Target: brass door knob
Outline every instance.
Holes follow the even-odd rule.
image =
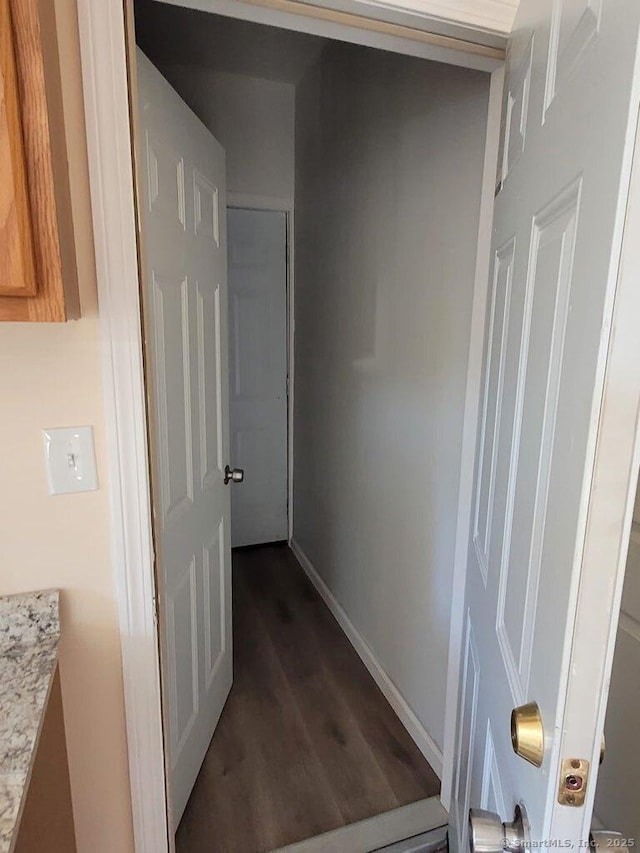
[[[538,703],[532,702],[513,709],[511,716],[511,736],[514,752],[527,761],[537,767],[542,766],[544,755],[544,732],[543,723]]]

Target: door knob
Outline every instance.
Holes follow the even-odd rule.
[[[244,478],[244,470],[239,468],[232,469],[229,465],[226,465],[224,473],[224,483],[228,484],[231,482],[235,483],[239,483],[243,482]]]
[[[471,809],[469,813],[469,843],[470,853],[521,853],[529,841],[529,826],[524,806],[516,805],[514,820],[510,823],[503,823],[500,817],[495,813],[480,809]]]

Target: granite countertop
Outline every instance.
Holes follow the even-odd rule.
[[[0,597],[0,853],[10,853],[14,846],[16,834],[29,781],[57,662],[57,648],[60,635],[59,618],[59,595],[57,591],[45,591]]]

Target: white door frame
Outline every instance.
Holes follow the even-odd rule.
[[[140,298],[126,50],[123,5],[119,0],[78,0],[78,13],[99,302],[105,416],[110,482],[112,555],[118,606],[135,849],[146,852],[169,850],[158,636],[156,616],[154,564]]]
[[[173,849],[168,827],[159,655],[152,534],[137,242],[124,11],[122,0],[78,0],[83,82],[102,341],[104,399],[111,488],[112,543],[121,643],[132,806],[136,850],[152,853]],[[471,497],[490,246],[490,238],[503,82],[503,63],[494,53],[481,59],[492,76],[472,319],[453,586],[447,696],[442,803],[449,808],[453,766],[467,534],[471,515]],[[456,45],[401,39],[393,23],[385,35],[385,10],[380,8],[375,35],[376,45],[409,53],[433,51],[432,59],[450,58]],[[354,25],[331,21],[331,33],[353,41]],[[456,64],[478,67],[478,52],[465,53],[462,41]],[[417,15],[407,12],[405,18],[413,33],[425,33],[415,29]],[[402,21],[404,13],[393,9],[387,20]],[[277,11],[263,10],[277,26]],[[426,31],[430,20],[423,16],[420,21]],[[309,5],[302,21],[309,22]]]
[[[495,191],[498,180],[498,171],[503,95],[505,76],[503,67],[492,73],[491,78],[482,184],[477,251],[471,323],[462,442],[462,448],[453,575],[445,709],[445,724],[441,789],[441,800],[444,807],[450,812],[454,785],[455,742],[458,730],[458,700],[463,652],[464,604],[468,545],[472,515],[477,430],[480,413],[486,308],[491,260],[491,242]]]
[[[291,541],[293,534],[293,423],[294,401],[294,336],[295,332],[294,309],[294,203],[292,198],[250,194],[227,191],[227,207],[252,210],[280,212],[286,215],[286,286],[287,368],[287,527],[287,540]]]

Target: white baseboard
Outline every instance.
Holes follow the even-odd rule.
[[[413,740],[439,778],[442,778],[443,762],[443,754],[407,703],[396,686],[377,660],[372,650],[352,622],[329,588],[320,576],[305,553],[295,540],[291,538],[290,547],[312,583],[338,622],[363,662]]]

